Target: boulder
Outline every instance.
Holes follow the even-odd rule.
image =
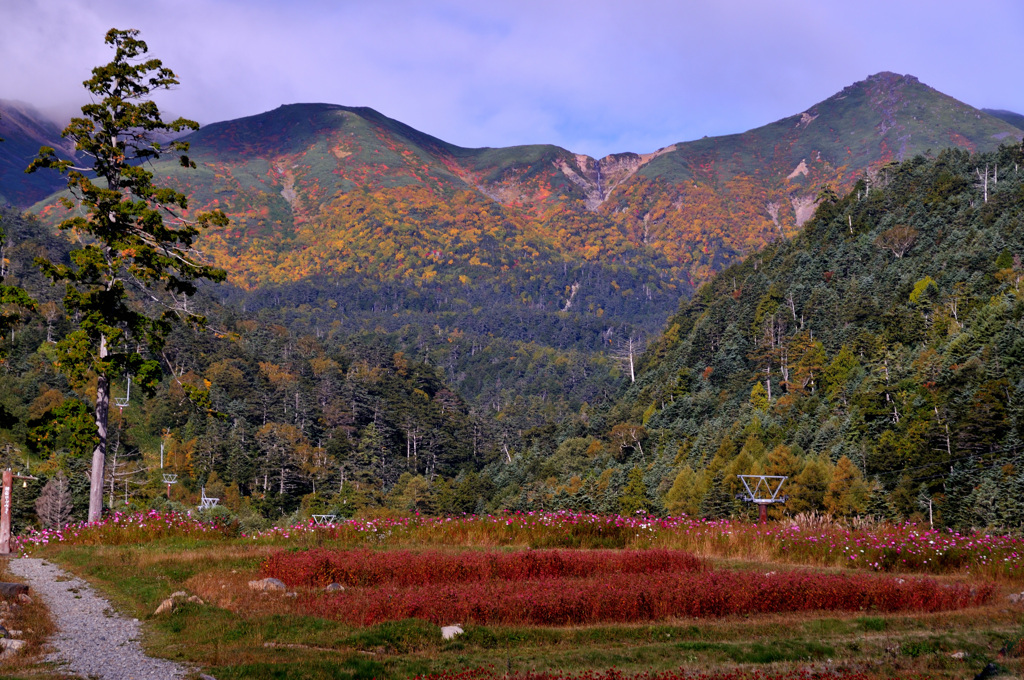
[[[26,584],[0,582],[0,597],[11,598],[22,594],[26,594],[29,592],[29,588]]]
[[[202,605],[204,602],[202,599],[195,595],[192,595],[188,597],[186,601],[188,602]]]
[[[274,578],[266,578],[262,579],[250,581],[248,583],[249,588],[253,590],[262,592],[277,591],[286,591],[287,587],[285,583],[278,579]]]
[[[449,640],[460,634],[464,632],[460,625],[455,624],[453,625],[445,626],[441,628],[442,638],[445,640]]]
[[[5,638],[0,640],[0,659],[8,658],[16,654],[25,646],[26,642],[22,640],[17,640]]]
[[[345,588],[342,584],[336,583],[332,583],[325,587],[325,592],[341,592],[345,590]]]
[[[162,602],[154,612],[154,616],[159,615],[173,611],[174,606],[175,602],[174,598],[167,598]]]

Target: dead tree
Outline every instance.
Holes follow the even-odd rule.
[[[44,528],[52,527],[59,531],[70,519],[73,507],[70,486],[69,482],[62,472],[58,472],[56,476],[47,482],[35,503],[36,512]]]
[[[891,251],[898,260],[911,248],[916,241],[919,232],[915,229],[909,226],[903,225],[897,225],[879,234],[875,241],[875,245],[881,248]]]
[[[621,341],[620,346],[612,356],[622,363],[624,367],[628,368],[631,383],[635,383],[635,359],[645,350],[641,338],[630,335],[629,337]]]
[[[983,173],[980,169],[976,169],[976,174],[978,178],[977,185],[982,191],[983,195],[983,202],[987,204],[988,195],[989,167],[987,163]]]

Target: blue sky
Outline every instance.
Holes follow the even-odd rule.
[[[621,151],[646,152],[679,141],[746,130],[799,112],[856,81],[882,70],[913,74],[923,82],[974,106],[1024,111],[1024,69],[1020,65],[1024,32],[1024,3],[1019,0],[885,0],[700,0],[543,0],[360,0],[0,0],[0,98],[26,101],[54,115],[69,115],[86,100],[81,84],[93,66],[110,60],[101,36],[111,27],[140,29],[152,53],[178,74],[183,85],[158,99],[166,113],[187,116],[204,123],[255,114],[289,102],[323,102],[370,107],[445,140],[470,147],[550,142],[594,157]]]

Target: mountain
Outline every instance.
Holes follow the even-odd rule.
[[[40,146],[50,146],[58,150],[62,158],[73,157],[73,151],[62,138],[60,127],[29,105],[19,102],[0,100],[0,139],[4,140],[0,145],[0,201],[21,207],[26,207],[62,189],[67,183],[54,173],[41,173],[25,174],[24,170],[38,153]]]
[[[1024,131],[1024,115],[1006,110],[986,109],[981,109],[987,114],[1004,121]]]
[[[207,126],[189,137],[199,172],[184,172],[170,162],[156,165],[166,180],[190,194],[195,208],[221,207],[234,218],[234,225],[208,239],[207,249],[232,272],[235,282],[248,287],[301,280],[317,274],[335,278],[357,268],[365,276],[368,256],[377,277],[457,277],[472,268],[449,224],[439,236],[418,232],[386,253],[356,253],[345,229],[355,216],[380,210],[391,219],[426,224],[441,205],[455,201],[473,205],[485,231],[514,235],[528,248],[501,255],[522,262],[524,253],[551,251],[564,260],[599,262],[664,259],[665,278],[684,293],[716,270],[775,239],[791,236],[813,211],[820,185],[829,184],[844,191],[863,173],[890,162],[950,146],[985,152],[1024,134],[1014,126],[935,91],[911,76],[880,72],[797,114],[742,134],[676,143],[649,154],[622,153],[595,160],[552,145],[468,149],[449,144],[369,109],[323,104],[288,105],[264,114]],[[397,216],[387,207],[396,201],[404,205]],[[434,257],[408,256],[418,249]]]
[[[230,287],[220,289],[222,299],[272,322],[303,328],[316,337],[326,332],[366,336],[444,368],[448,380],[474,407],[498,414],[511,442],[532,426],[559,419],[611,395],[623,374],[612,354],[622,354],[624,369],[644,339],[656,336],[679,303],[716,272],[773,242],[794,237],[813,210],[822,184],[831,184],[841,193],[865,175],[871,186],[885,180],[887,163],[948,146],[984,151],[1021,137],[1021,131],[905,76],[879,73],[800,113],[742,134],[677,143],[648,154],[622,153],[595,160],[552,145],[467,149],[450,144],[368,109],[325,104],[295,104],[252,117],[209,125],[188,137],[197,170],[185,170],[170,161],[154,164],[160,180],[189,195],[192,209],[222,208],[233,218],[231,226],[206,233],[200,247],[229,274]],[[53,222],[62,211],[50,199],[34,209]]]
[[[891,168],[872,185],[862,178],[844,198],[823,203],[801,233],[717,274],[668,321],[667,330],[639,361],[636,382],[606,411],[591,412],[568,428],[560,445],[539,444],[533,456],[560,460],[564,471],[554,485],[536,476],[520,490],[523,498],[552,500],[573,474],[592,477],[575,483],[598,505],[599,478],[623,480],[632,465],[643,469],[652,505],[664,502],[666,509],[717,516],[745,510],[734,500],[737,474],[788,474],[789,509],[911,517],[932,505],[937,522],[949,526],[1019,526],[1024,519],[1020,491],[1024,482],[1024,226],[1024,147],[1016,145],[978,156],[948,148],[929,160],[918,156]],[[520,479],[529,478],[530,455],[520,463]],[[494,478],[515,477],[510,471],[498,470]]]
[[[795,509],[859,510],[908,517],[932,500],[942,524],[1021,523],[1024,480],[1018,473],[1024,387],[1019,258],[1023,252],[1019,130],[905,77],[880,73],[790,118],[738,135],[669,145],[656,153],[587,158],[550,145],[478,150],[453,146],[370,110],[322,104],[288,106],[250,118],[208,126],[191,136],[195,172],[158,162],[159,179],[188,193],[192,208],[221,207],[233,217],[231,226],[205,234],[201,248],[230,275],[230,285],[203,287],[195,302],[217,333],[179,329],[160,356],[170,370],[158,397],[116,414],[126,458],[142,480],[164,438],[184,488],[223,488],[223,497],[268,517],[378,503],[461,512],[569,507],[618,512],[629,480],[631,505],[720,516],[736,511],[734,474],[759,471],[786,474]],[[27,425],[11,433],[15,446],[42,461],[78,460],[68,442],[87,448],[88,408],[50,368],[54,346],[75,324],[48,304],[12,337],[1,407]],[[52,198],[35,204],[36,217],[14,218],[7,209],[9,280],[57,296],[32,265],[39,244],[33,235],[62,214]],[[159,496],[164,487],[152,480],[145,493]]]

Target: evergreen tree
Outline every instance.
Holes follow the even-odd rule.
[[[701,501],[699,511],[700,516],[710,519],[722,519],[731,516],[734,509],[734,500],[724,479],[724,473],[720,470],[713,478],[708,489]]]
[[[829,484],[824,499],[825,510],[836,516],[847,516],[860,513],[866,508],[868,497],[868,490],[862,479],[860,472],[847,456],[842,456],[837,462],[833,471],[832,480]]]
[[[651,512],[651,505],[648,496],[647,487],[644,481],[643,469],[635,465],[628,474],[627,482],[619,501],[621,515],[632,515],[640,512],[647,513]]]
[[[689,466],[684,466],[677,474],[666,497],[665,504],[668,514],[677,515],[683,514],[695,516],[700,512],[700,504],[704,491],[701,476]]]
[[[876,479],[871,483],[866,504],[865,511],[868,516],[881,520],[888,521],[894,520],[896,515],[889,501],[889,496],[883,485]]]
[[[969,528],[975,523],[975,511],[970,501],[977,481],[971,466],[964,463],[957,463],[953,467],[944,484],[945,495],[942,507],[943,524],[948,527],[959,528]]]
[[[789,492],[790,499],[786,506],[793,512],[820,511],[825,509],[825,496],[831,481],[831,472],[830,465],[819,457],[807,461],[802,470],[792,481]]]
[[[1005,492],[1002,481],[1002,471],[997,468],[986,471],[982,476],[979,483],[970,496],[970,502],[975,511],[975,516],[981,526],[994,528],[1000,525],[1000,502]]]
[[[84,245],[71,253],[72,265],[41,261],[42,271],[56,283],[66,283],[65,310],[80,319],[78,329],[59,342],[60,368],[77,384],[84,385],[92,375],[97,378],[95,416],[98,443],[93,454],[88,519],[93,522],[100,518],[111,381],[121,375],[135,376],[137,385],[151,394],[157,384],[161,368],[153,356],[162,347],[174,319],[201,324],[202,318],[187,309],[186,298],[195,292],[198,278],[224,279],[224,272],[202,264],[191,246],[203,226],[228,223],[221,212],[183,217],[188,207],[185,194],[153,185],[153,175],[144,164],[168,153],[178,153],[182,167],[195,167],[185,154],[187,142],[172,142],[166,151],[153,135],[199,128],[197,123],[181,118],[166,124],[149,94],[179,84],[175,74],[156,59],[143,59],[149,50],[136,31],[111,29],[104,40],[116,51],[113,61],[92,70],[92,77],[83,84],[95,101],[82,107],[82,117],[74,118],[63,132],[83,157],[92,159],[91,167],[75,167],[71,161],[60,160],[53,148],[43,146],[28,171],[49,167],[68,174],[68,187],[78,204],[66,199],[65,207],[81,209],[59,226],[85,236]],[[148,301],[145,307],[135,301],[141,296]],[[173,226],[165,223],[165,215],[172,215]]]

